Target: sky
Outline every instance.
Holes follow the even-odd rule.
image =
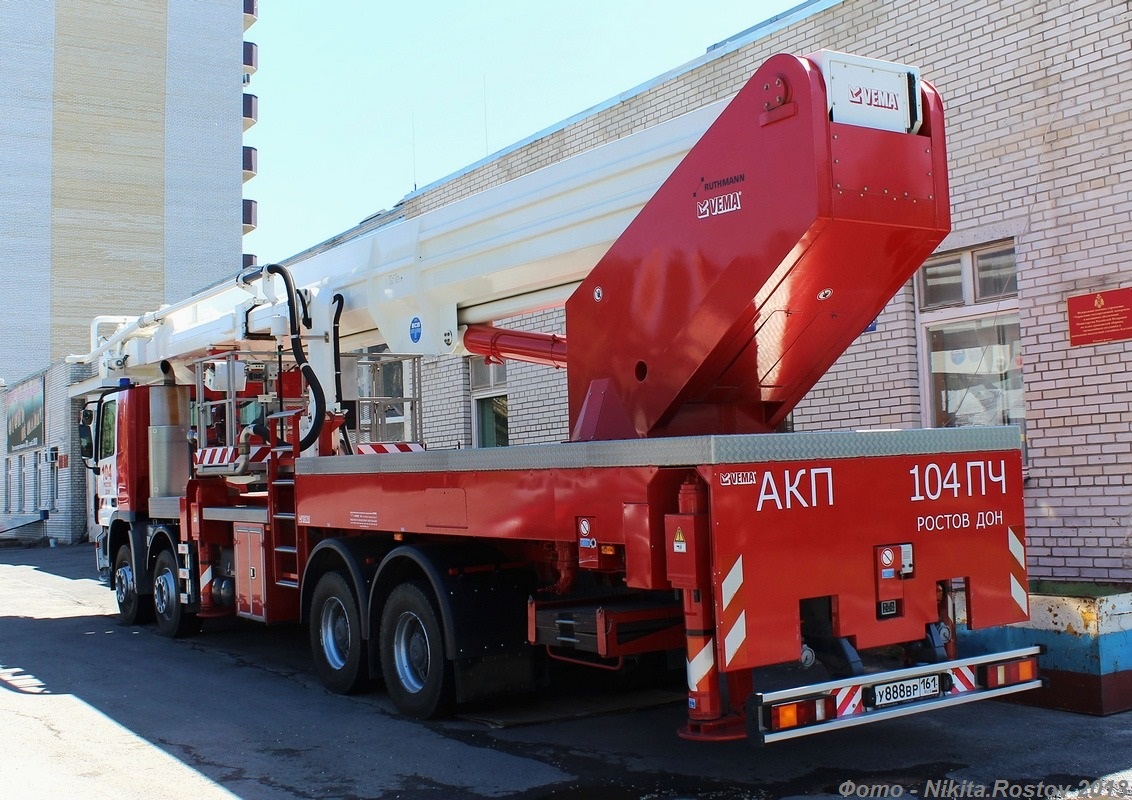
[[[350,228],[369,215],[391,207],[409,193],[702,55],[709,47],[797,5],[801,0],[682,0],[512,0],[387,2],[382,0],[271,0],[259,3],[259,19],[244,35],[259,46],[258,70],[245,90],[259,97],[258,123],[244,134],[244,144],[258,148],[258,176],[244,184],[244,196],[258,202],[258,229],[244,237],[244,252],[256,254],[260,264],[282,260]]]

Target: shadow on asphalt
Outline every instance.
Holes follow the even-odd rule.
[[[0,564],[8,564],[30,566],[40,571],[70,579],[98,579],[95,563],[94,545],[90,543],[52,548],[46,545],[32,546],[10,546],[0,547]]]
[[[504,753],[577,775],[578,779],[509,795],[529,800],[595,800],[767,798],[794,796],[838,796],[846,782],[922,798],[927,782],[972,776],[1034,782],[1054,776],[1068,784],[1131,766],[1132,715],[1097,719],[989,703],[758,748],[745,742],[691,743],[675,737],[683,714],[677,703],[579,720],[576,707],[607,691],[613,698],[627,689],[618,677],[567,665],[554,665],[551,690],[468,707],[463,719],[426,724],[388,718],[392,709],[383,690],[354,699],[329,696],[315,678],[305,629],[297,625],[267,626],[237,618],[207,622],[202,635],[171,643],[149,628],[120,625],[111,613],[87,614],[77,607],[75,616],[14,616],[0,607],[0,688],[24,694],[72,694],[129,730],[224,785],[233,786],[228,766],[211,762],[189,743],[223,744],[241,754],[249,742],[279,740],[274,749],[261,750],[259,757],[271,765],[275,753],[306,753],[312,742],[342,734],[353,745],[335,750],[363,763],[353,767],[326,764],[336,789],[300,795],[253,791],[256,797],[312,796],[482,797],[412,776],[401,790],[383,795],[351,792],[353,776],[366,774],[383,737],[403,735],[412,724],[479,752]],[[90,545],[65,548],[0,549],[0,564],[21,565],[65,580],[98,582]],[[681,692],[668,675],[651,675],[643,688],[650,692]],[[956,796],[963,783],[939,783],[936,796]],[[109,588],[87,586],[80,593],[89,598]],[[556,702],[571,713],[537,711]],[[272,708],[272,719],[256,719],[258,709]]]

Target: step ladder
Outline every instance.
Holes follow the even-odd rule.
[[[270,452],[267,468],[268,513],[270,529],[269,544],[273,583],[284,590],[297,590],[299,586],[299,533],[296,521],[296,509],[294,466],[299,444],[298,421],[301,411],[296,409],[272,414],[267,417],[270,434]]]

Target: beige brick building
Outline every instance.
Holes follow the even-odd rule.
[[[1118,0],[1092,0],[1067,6],[1032,0],[888,3],[883,0],[817,0],[710,49],[704,56],[631,92],[625,99],[597,107],[405,198],[393,216],[413,216],[734,93],[768,56],[781,51],[803,54],[826,48],[917,65],[941,92],[946,106],[954,230],[915,280],[906,285],[793,414],[795,430],[933,427],[943,425],[1018,424],[1026,430],[1029,558],[1032,576],[1107,581],[1132,580],[1132,385],[1129,378],[1132,341],[1070,346],[1067,297],[1132,286],[1126,255],[1132,246],[1132,91],[1126,79],[1132,11]],[[565,380],[548,368],[508,364],[505,373],[476,378],[476,369],[447,359],[426,366],[426,438],[432,447],[476,446],[502,414],[510,444],[566,439]],[[562,332],[561,312],[546,312],[510,322],[517,327]],[[353,236],[383,223],[377,218],[343,235]]]
[[[0,537],[80,539],[85,535],[86,475],[72,438],[77,416],[67,388],[86,373],[61,364],[67,354],[89,351],[92,316],[137,313],[183,297],[241,269],[242,237],[242,184],[255,154],[241,151],[244,119],[242,80],[255,69],[255,50],[242,40],[245,27],[255,20],[256,0],[136,0],[126,3],[97,0],[6,0],[0,4],[0,188],[0,270],[5,286],[5,313],[0,316],[0,376],[5,384],[4,493],[0,516]]]

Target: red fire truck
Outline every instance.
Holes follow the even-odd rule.
[[[774,55],[733,97],[420,215],[394,209],[287,264],[253,268],[184,301],[135,318],[99,317],[92,323],[90,352],[71,359],[98,367],[80,429],[88,465],[97,473],[98,554],[126,623],[155,622],[170,637],[196,632],[204,620],[230,616],[307,623],[319,677],[335,692],[352,692],[379,677],[403,714],[430,719],[469,699],[538,686],[547,656],[614,670],[650,654],[681,652],[688,678],[687,738],[777,740],[1026,690],[1038,685],[1035,648],[965,658],[956,651],[955,599],[961,595],[971,629],[1022,621],[1028,614],[1019,434],[1015,428],[784,433],[791,411],[943,239],[950,227],[942,103],[912,67],[824,51],[805,57]],[[473,355],[567,368],[570,441],[492,449],[441,449],[422,441],[421,360]],[[502,328],[497,321],[564,303],[567,337]]]

